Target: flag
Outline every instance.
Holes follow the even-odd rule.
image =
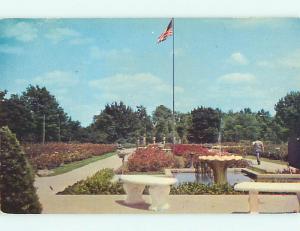
[[[172,18],[166,29],[158,38],[157,44],[158,43],[159,43],[166,40],[168,36],[174,35],[173,34],[173,20]]]

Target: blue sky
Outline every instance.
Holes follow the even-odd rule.
[[[172,37],[162,43],[156,44],[157,38],[169,24],[169,19],[164,19],[47,19],[21,20],[9,19],[0,21],[0,90],[8,89],[9,94],[23,92],[29,84],[44,86],[55,96],[60,104],[74,120],[78,120],[85,126],[91,123],[94,115],[99,114],[105,104],[121,100],[130,106],[145,105],[150,114],[158,105],[163,104],[171,108],[172,102]],[[175,19],[175,110],[183,112],[187,112],[198,106],[218,107],[225,111],[232,110],[237,111],[249,106],[254,111],[264,108],[274,114],[274,104],[289,92],[300,88],[300,19]]]

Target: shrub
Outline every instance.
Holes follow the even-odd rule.
[[[120,182],[111,182],[114,176],[113,169],[103,169],[98,172],[93,176],[86,179],[78,182],[71,186],[69,186],[63,191],[57,194],[70,194],[74,195],[79,194],[96,194],[115,195],[126,194]],[[232,185],[231,187],[229,184],[217,184],[207,185],[199,183],[194,183],[188,182],[175,186],[171,186],[170,194],[177,195],[194,195],[209,194],[213,195],[224,194],[240,194],[240,192],[235,192]],[[149,188],[146,186],[143,194],[149,194]]]
[[[264,151],[261,155],[261,157],[262,157],[275,160],[281,160],[286,161],[287,159],[288,152],[288,148],[287,144],[273,144],[269,142],[264,142]],[[230,153],[242,155],[255,155],[252,145],[239,143],[233,144],[231,142],[232,146],[227,146],[222,149]]]
[[[238,194],[238,192],[234,191],[234,187],[228,184],[217,184],[207,185],[199,183],[187,182],[185,183],[180,184],[177,186],[172,186],[171,189],[170,194],[177,195],[197,195],[208,194],[212,195],[227,194]]]
[[[295,168],[291,167],[292,168],[286,168],[281,170],[277,170],[276,173],[277,174],[300,174],[300,169]]]
[[[152,171],[160,171],[164,168],[171,167],[173,167],[175,162],[174,158],[170,155],[166,153],[160,148],[156,146],[150,146],[146,148],[140,148],[136,149],[135,153],[129,157],[127,165],[129,171],[143,172]]]
[[[112,182],[112,181],[114,174],[112,169],[105,169],[98,171],[96,174],[91,177],[89,177],[85,180],[78,181],[78,182],[71,186],[68,186],[64,191],[57,193],[60,194],[105,194],[103,195],[117,194],[117,195],[125,193],[121,183],[119,182]]]
[[[250,161],[243,159],[241,160],[239,160],[228,166],[230,168],[245,168],[250,166],[251,165],[251,161]]]
[[[177,155],[187,155],[192,153],[194,154],[205,155],[209,155],[209,150],[201,145],[197,144],[176,144],[172,146],[171,145],[174,154]]]
[[[52,142],[54,143],[40,144],[24,144],[24,148],[26,153],[29,157],[31,162],[35,168],[39,169],[43,169],[47,168],[49,169],[57,167],[64,164],[89,158],[93,156],[99,156],[106,153],[111,152],[116,150],[116,145],[104,144],[94,144],[90,143],[78,144],[60,143]]]
[[[0,191],[1,211],[8,213],[41,213],[41,205],[39,202],[34,185],[34,175],[31,167],[15,135],[11,133],[8,127],[2,127],[0,131]]]

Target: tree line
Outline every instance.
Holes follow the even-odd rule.
[[[86,127],[81,126],[80,121],[74,121],[63,109],[52,94],[44,87],[30,85],[21,95],[13,94],[8,98],[7,91],[0,91],[0,126],[7,126],[16,134],[18,139],[23,142],[49,142],[53,141],[72,142],[115,143],[136,143],[139,138],[145,136],[148,142],[152,142],[152,137],[156,136],[156,141],[160,142],[164,139],[168,142],[172,142],[173,134],[173,128],[172,111],[163,105],[157,106],[153,113],[149,114],[144,106],[140,105],[135,108],[126,105],[122,102],[115,102],[106,105],[99,115],[95,115],[91,124]],[[178,142],[187,143],[208,143],[217,142],[221,131],[223,141],[239,142],[241,140],[252,140],[259,139],[271,141],[277,143],[286,142],[290,136],[300,136],[300,92],[290,92],[285,97],[281,98],[275,106],[276,116],[271,116],[269,112],[262,109],[254,113],[249,107],[237,112],[223,112],[217,108],[199,106],[188,113],[175,112],[175,137]]]

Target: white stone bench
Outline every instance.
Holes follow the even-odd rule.
[[[299,207],[300,209],[300,183],[275,183],[255,182],[243,182],[235,185],[234,188],[237,191],[248,191],[249,193],[249,207],[250,213],[258,213],[259,209],[258,208],[258,193],[261,192],[267,192],[292,193],[296,193],[298,199]],[[299,208],[298,211],[299,213]]]
[[[142,194],[146,185],[150,186],[149,189],[149,193],[151,197],[151,205],[148,209],[156,211],[164,210],[169,208],[168,199],[170,191],[170,185],[176,184],[177,180],[175,178],[162,176],[137,175],[120,175],[119,178],[123,183],[124,189],[127,195],[125,202],[126,204],[130,205],[142,203],[146,203],[142,197]]]

